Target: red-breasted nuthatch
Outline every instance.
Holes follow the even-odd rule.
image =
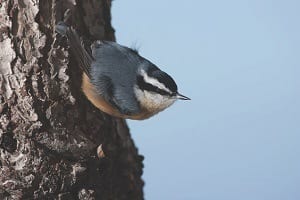
[[[177,99],[190,100],[189,98],[178,93],[175,81],[166,73],[162,71],[152,63],[139,55],[137,51],[120,45],[114,42],[106,41],[95,41],[90,47],[90,51],[86,50],[81,40],[76,32],[72,27],[68,27],[64,22],[59,22],[56,26],[56,31],[60,34],[68,38],[71,52],[76,59],[79,66],[83,69],[82,90],[92,104],[102,111],[116,117],[133,119],[138,120],[146,119],[165,109],[174,103]]]

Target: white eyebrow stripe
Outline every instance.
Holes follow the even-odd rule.
[[[148,76],[146,72],[143,70],[141,70],[141,74],[143,77],[145,82],[157,87],[160,89],[161,89],[169,93],[170,94],[172,94],[172,91],[171,91],[162,83],[158,81],[158,80]]]

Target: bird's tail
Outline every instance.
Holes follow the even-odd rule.
[[[60,22],[59,21],[55,27],[56,31],[56,32],[63,36],[66,36],[67,29],[69,28],[65,22],[61,21]]]
[[[92,56],[87,52],[83,44],[83,43],[77,33],[73,28],[68,26],[65,22],[58,22],[58,23],[55,28],[56,28],[56,33],[57,31],[60,35],[65,36],[67,37],[69,41],[70,49],[72,53],[79,65],[86,74],[90,77],[90,72],[89,74],[91,64],[93,60]]]

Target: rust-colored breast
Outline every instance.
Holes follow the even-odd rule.
[[[94,87],[91,83],[89,78],[88,77],[85,73],[83,73],[82,82],[82,89],[84,93],[90,102],[96,107],[102,111],[110,115],[121,118],[127,118],[137,120],[141,120],[146,119],[152,116],[154,113],[149,112],[145,109],[141,109],[143,110],[142,112],[137,114],[138,115],[124,115],[120,113],[118,109],[117,109],[109,103],[103,99],[103,97],[97,93],[96,89]]]

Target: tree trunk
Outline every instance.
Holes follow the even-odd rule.
[[[97,39],[114,40],[114,32],[110,22],[111,0],[0,0],[0,166],[0,199],[118,199],[143,199],[142,162],[143,157],[138,155],[137,150],[130,136],[126,121],[111,117],[98,110],[86,100],[80,89],[81,73],[80,69],[72,56],[68,54],[66,40],[56,35],[54,27],[57,22],[63,20],[65,11],[69,8],[71,13],[70,22],[82,35],[93,40]]]

